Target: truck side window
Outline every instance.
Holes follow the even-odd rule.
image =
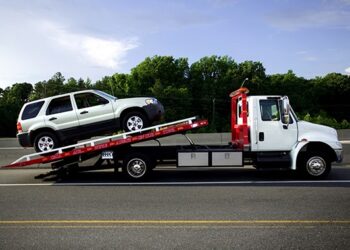
[[[109,101],[98,95],[91,93],[80,93],[82,94],[78,94],[74,95],[74,96],[78,109],[86,108],[96,106],[105,104],[109,103]]]
[[[277,100],[260,100],[260,105],[261,117],[262,121],[278,121],[280,120],[280,116],[279,111],[278,104]]]
[[[46,114],[46,115],[50,115],[54,114],[61,113],[73,110],[70,98],[70,96],[64,96],[66,97],[55,98],[57,99],[52,99],[47,109]]]

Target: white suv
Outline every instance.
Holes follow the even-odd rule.
[[[34,147],[37,152],[42,152],[74,143],[79,140],[89,138],[93,136],[110,133],[120,129],[127,131],[132,131],[141,129],[146,127],[154,121],[159,120],[164,113],[164,107],[154,98],[143,97],[119,99],[104,92],[97,90],[86,90],[55,96],[26,103],[22,108],[19,115],[17,126],[17,137],[22,147]]]

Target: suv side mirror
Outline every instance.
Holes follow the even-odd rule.
[[[281,98],[282,103],[281,108],[282,123],[286,125],[287,129],[290,121],[290,107],[289,100],[287,96],[285,96]]]

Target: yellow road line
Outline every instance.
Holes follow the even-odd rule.
[[[27,224],[25,225],[34,224],[32,225],[41,224],[104,224],[127,225],[149,225],[153,224],[174,225],[184,224],[205,225],[222,225],[257,224],[296,224],[294,225],[303,224],[350,224],[350,220],[4,220],[0,221],[0,225],[9,224]]]
[[[315,225],[309,226],[311,225],[172,225],[174,226],[168,225],[97,225],[91,224],[93,225],[6,225],[0,226],[0,229],[26,229],[30,228],[37,229],[160,229],[158,228],[167,229],[214,229],[225,229],[229,228],[234,229],[240,228],[239,229],[245,228],[250,229],[272,229],[295,228],[303,228],[312,229],[316,227]],[[344,225],[339,226],[344,228]]]

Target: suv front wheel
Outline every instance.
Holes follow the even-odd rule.
[[[123,130],[127,132],[132,131],[136,131],[145,128],[149,125],[149,122],[146,116],[140,112],[136,111],[132,112],[127,113],[122,121]]]
[[[55,134],[51,132],[41,132],[35,137],[34,142],[34,147],[36,152],[45,152],[59,147],[59,142]]]

